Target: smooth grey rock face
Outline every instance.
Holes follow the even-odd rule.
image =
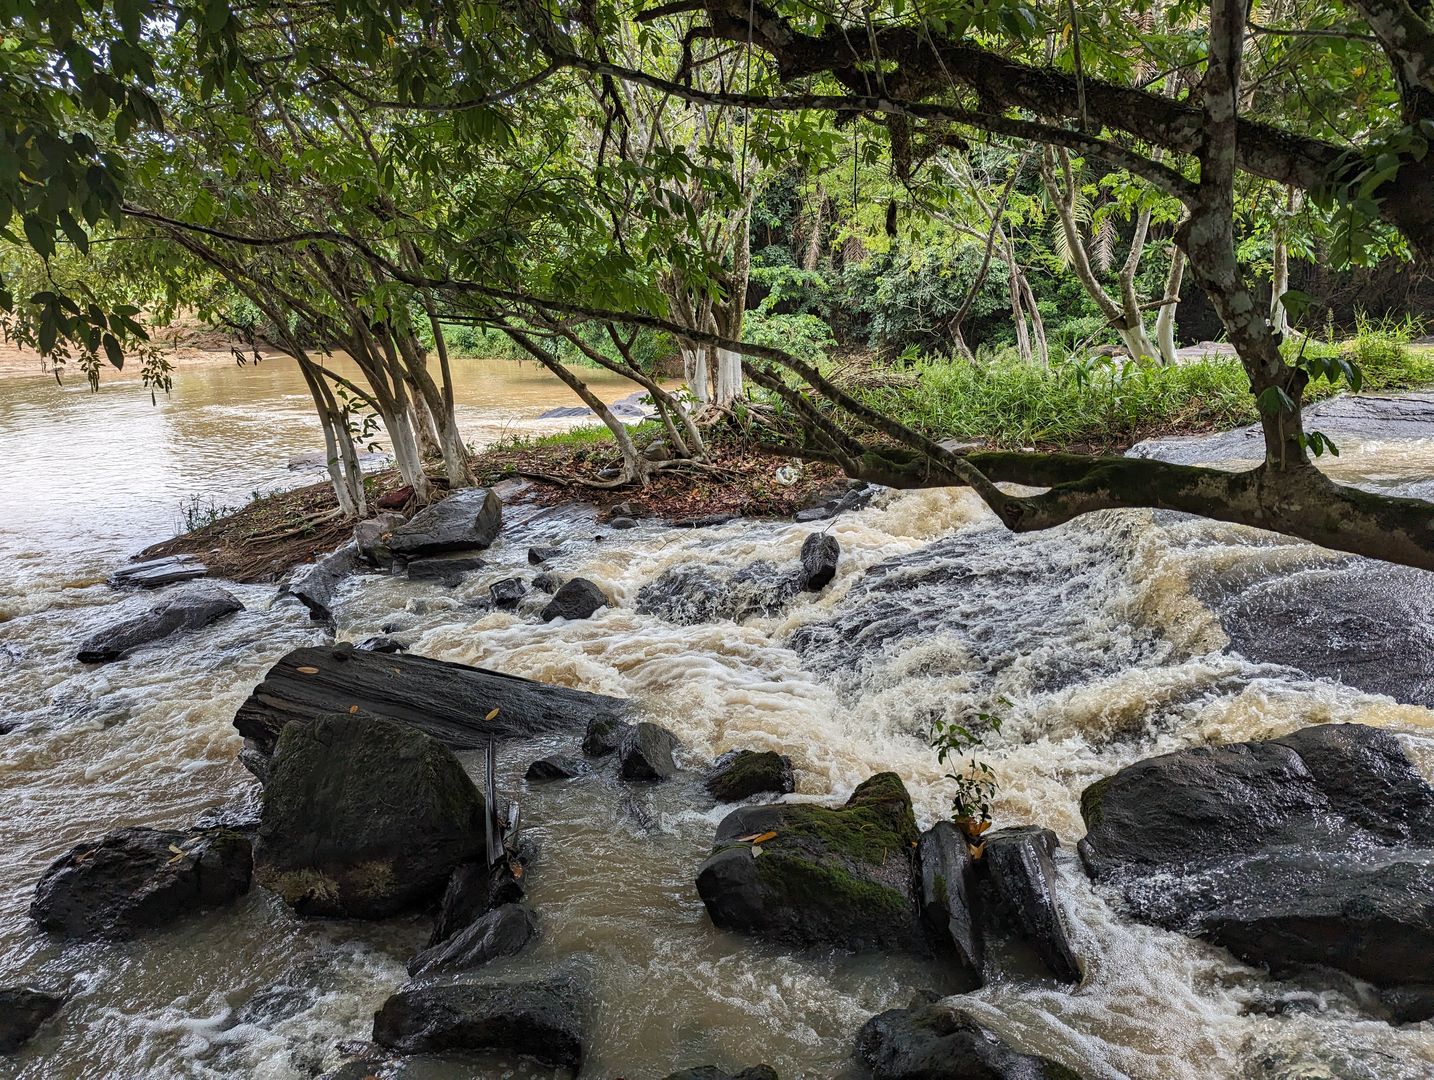
[[[394,555],[408,560],[446,552],[479,550],[490,547],[501,529],[502,511],[500,499],[490,488],[463,489],[418,512],[405,524],[393,530],[389,536],[388,547]]]
[[[155,588],[170,584],[204,577],[208,575],[208,569],[197,557],[190,555],[173,555],[129,564],[115,571],[108,579],[111,586],[117,588],[131,587],[142,588]]]
[[[659,781],[668,779],[678,771],[673,754],[678,745],[677,739],[670,731],[656,724],[641,722],[629,727],[622,733],[617,750],[620,761],[620,776],[627,781]]]
[[[334,620],[332,608],[336,594],[341,584],[359,568],[360,550],[356,542],[350,541],[316,562],[297,568],[280,590],[281,595],[293,596],[308,608],[312,619],[332,624]]]
[[[1331,724],[1305,728],[1278,739],[1187,749],[1138,762],[1086,789],[1080,805],[1089,831],[1078,848],[1089,873],[1119,888],[1129,914],[1144,921],[1210,939],[1250,962],[1282,972],[1313,966],[1334,967],[1386,989],[1430,983],[1428,958],[1434,954],[1434,791],[1391,733],[1361,724]]]
[[[1075,985],[1083,979],[1082,969],[1071,942],[1056,898],[1057,880],[1052,854],[1060,844],[1053,831],[1033,826],[1019,826],[990,832],[983,837],[985,872],[993,887],[998,902],[1018,928],[1018,933],[1033,947],[1043,963],[1056,978]]]
[[[135,649],[163,639],[180,631],[200,629],[226,616],[245,609],[243,604],[226,590],[210,584],[189,586],[166,597],[148,609],[123,617],[93,633],[81,645],[76,657],[84,663],[98,663],[119,659]]]
[[[460,583],[466,574],[482,569],[486,566],[486,560],[475,552],[455,551],[413,559],[407,565],[407,575],[412,580],[432,581],[451,587]]]
[[[923,922],[942,953],[951,955],[965,989],[977,989],[983,982],[984,946],[973,908],[975,866],[964,834],[951,821],[940,821],[920,836],[918,844],[919,902]]]
[[[438,898],[455,866],[477,857],[485,848],[484,801],[454,754],[439,741],[406,724],[364,715],[337,714],[285,726],[273,755],[254,850],[255,878],[301,914],[381,919]]]

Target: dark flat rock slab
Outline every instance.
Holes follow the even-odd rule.
[[[129,564],[115,571],[108,579],[111,587],[155,588],[170,584],[204,577],[208,575],[208,569],[197,557],[190,555],[174,555]]]
[[[166,597],[148,609],[120,618],[90,635],[81,645],[76,656],[84,663],[98,663],[119,659],[139,647],[159,641],[181,631],[201,629],[221,618],[244,609],[242,603],[227,591],[212,584],[189,586]]]

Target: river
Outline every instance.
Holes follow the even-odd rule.
[[[843,797],[871,772],[894,768],[907,780],[923,825],[944,814],[949,792],[920,734],[932,717],[999,708],[1007,720],[988,748],[1000,783],[997,822],[1046,824],[1058,833],[1065,913],[1089,974],[1081,988],[999,976],[965,1005],[1022,1047],[1061,1059],[1091,1078],[1274,1080],[1317,1077],[1412,1080],[1434,1076],[1431,1024],[1395,1028],[1374,1017],[1358,984],[1271,979],[1212,946],[1123,919],[1075,862],[1081,789],[1135,759],[1195,743],[1273,736],[1305,724],[1348,719],[1400,728],[1420,760],[1434,763],[1430,578],[1228,526],[1151,512],[1100,513],[1047,533],[1010,536],[965,492],[881,493],[868,508],[823,525],[739,522],[693,533],[649,524],[615,535],[583,515],[512,507],[490,567],[454,589],[375,576],[354,579],[337,608],[339,638],[391,632],[421,653],[634,699],[644,714],[676,732],[695,771],[728,747],[777,748],[796,760],[799,798]],[[429,931],[421,917],[370,924],[297,919],[260,888],[237,905],[128,944],[55,944],[35,930],[25,914],[35,879],[58,853],[117,824],[185,824],[204,808],[254,797],[230,722],[238,704],[282,652],[324,639],[303,611],[264,586],[235,586],[248,610],[205,631],[96,669],[73,660],[75,641],[122,602],[100,579],[134,550],[171,534],[179,500],[200,497],[226,504],[295,480],[284,464],[317,438],[291,371],[270,365],[180,371],[173,396],[154,407],[137,386],[107,385],[98,396],[14,377],[0,382],[0,453],[5,454],[0,560],[0,730],[0,928],[0,985],[26,980],[70,987],[74,997],[41,1037],[0,1068],[20,1077],[310,1077],[337,1062],[339,1045],[367,1039],[373,1010],[404,980],[403,965]],[[593,970],[597,1001],[584,1076],[649,1080],[681,1066],[771,1064],[789,1078],[853,1077],[852,1034],[866,1018],[943,982],[939,966],[900,958],[797,954],[714,930],[691,882],[723,812],[701,796],[696,774],[641,790],[598,781],[525,789],[522,768],[557,742],[503,747],[501,785],[519,796],[538,853],[528,881],[542,936],[521,964],[581,955]],[[635,593],[670,567],[793,560],[805,535],[827,526],[844,554],[834,585],[770,618],[681,626],[634,612]],[[525,567],[527,544],[562,540],[559,570],[592,577],[617,603],[592,620],[557,626],[479,606],[489,582]],[[461,417],[470,440],[521,428],[566,392],[496,360],[463,372]],[[1434,469],[1434,426],[1341,437],[1340,478],[1423,494]],[[403,1077],[547,1076],[520,1063],[410,1062]],[[1239,455],[1236,449],[1160,447],[1165,456]]]

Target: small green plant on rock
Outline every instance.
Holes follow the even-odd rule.
[[[989,764],[976,756],[975,749],[980,746],[987,731],[999,731],[1002,722],[998,716],[981,711],[953,720],[936,719],[932,724],[931,745],[937,750],[938,762],[952,770],[945,775],[957,785],[952,798],[952,819],[974,845],[991,824],[992,804],[997,792],[995,774]],[[957,765],[963,758],[967,759],[963,768]]]

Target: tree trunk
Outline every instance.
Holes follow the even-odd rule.
[[[1176,318],[1185,262],[1184,252],[1178,245],[1172,244],[1171,253],[1171,264],[1166,279],[1162,301],[1156,323],[1156,336],[1161,359],[1165,365],[1172,366],[1178,362],[1177,343],[1175,338]]]

